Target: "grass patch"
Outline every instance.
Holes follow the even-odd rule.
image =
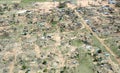
[[[4,32],[2,33],[4,34],[0,35],[0,39],[5,39],[8,38],[6,39],[10,38],[9,35],[9,33],[8,32]]]
[[[56,26],[58,22],[56,21],[54,21],[50,24],[52,24],[52,26]]]
[[[23,0],[20,2],[25,3],[37,2],[41,2],[49,1],[51,0]]]
[[[5,4],[3,3],[10,4],[13,2],[10,0],[0,0],[0,4]]]
[[[93,44],[92,45],[101,49],[105,51],[107,51],[104,46],[102,46],[100,42],[96,37],[92,36],[91,39],[93,40]]]
[[[94,73],[92,69],[94,68],[94,65],[92,63],[92,58],[88,55],[87,55],[83,49],[79,48],[79,59],[78,57],[79,66],[75,69],[74,73]]]
[[[75,72],[76,73],[94,73],[92,70],[92,68],[93,66],[89,60],[91,58],[87,57],[84,59],[83,60],[77,68]]]
[[[84,43],[80,40],[74,39],[76,40],[72,40],[71,43],[71,45],[78,47],[79,47]]]

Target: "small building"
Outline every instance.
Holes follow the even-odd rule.
[[[116,4],[116,0],[108,0],[108,4]]]

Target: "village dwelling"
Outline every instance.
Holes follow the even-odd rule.
[[[108,0],[108,4],[116,4],[116,0]]]

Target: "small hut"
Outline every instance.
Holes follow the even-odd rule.
[[[116,4],[116,0],[108,0],[108,4]]]

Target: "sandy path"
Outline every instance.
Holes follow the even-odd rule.
[[[10,67],[9,73],[13,73],[14,71],[15,66],[14,66],[16,62],[17,58],[18,55],[24,52],[21,51],[21,46],[19,44],[15,44],[16,48],[15,48],[11,51],[10,52],[10,53],[11,54],[14,55],[14,59],[11,64]],[[9,54],[7,55],[5,56],[8,56]],[[18,45],[19,45],[19,46],[18,47]]]
[[[9,73],[13,73],[15,61],[16,61],[16,55],[13,57],[15,58],[11,64],[10,66],[10,70]]]
[[[9,73],[13,73],[15,67],[14,66],[16,62],[16,59],[18,54],[15,52],[11,53],[14,55],[14,59],[10,66],[10,70]]]
[[[60,45],[61,40],[60,39],[60,31],[59,27],[57,27],[58,29],[56,31],[54,38],[56,42],[55,45],[56,47]]]
[[[35,44],[35,49],[34,50],[36,53],[36,57],[39,58],[40,56],[40,50],[39,46]]]

